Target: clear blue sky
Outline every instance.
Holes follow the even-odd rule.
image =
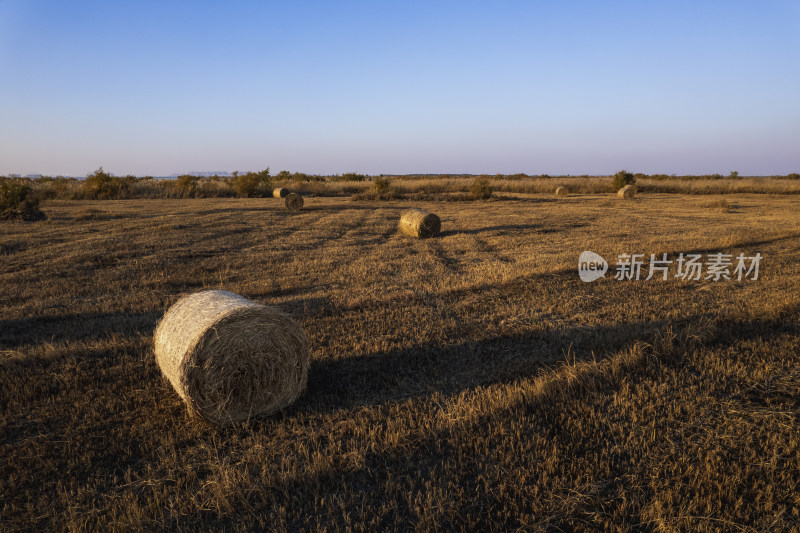
[[[402,2],[42,1],[0,0],[0,173],[86,174],[100,166],[116,174],[159,175],[198,170],[288,170],[315,173],[414,173],[418,172],[608,174],[624,168],[634,172],[777,174],[800,171],[800,1],[692,1]]]

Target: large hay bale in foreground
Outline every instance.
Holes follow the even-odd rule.
[[[299,195],[295,193],[289,193],[285,198],[285,206],[288,210],[293,211],[299,211],[303,208],[304,202],[303,198]]]
[[[556,188],[555,194],[558,196],[565,197],[569,195],[569,192],[567,188],[563,186]]]
[[[617,196],[620,198],[634,198],[637,191],[635,186],[630,184],[620,188],[617,192]]]
[[[278,199],[286,197],[290,192],[288,189],[284,188],[275,188],[273,191],[273,197]]]
[[[440,233],[441,227],[441,221],[437,215],[415,208],[407,210],[402,213],[399,226],[401,231],[407,235],[417,238],[424,238],[436,236]]]
[[[163,373],[187,405],[189,411],[210,422],[221,425],[249,419],[254,416],[271,414],[288,406],[298,398],[306,386],[308,369],[308,340],[301,328],[290,318],[276,309],[257,304],[239,295],[226,291],[208,290],[185,296],[168,309],[155,331],[154,339],[156,360]]]

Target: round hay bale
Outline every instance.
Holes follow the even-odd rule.
[[[569,195],[569,192],[567,188],[563,186],[556,188],[555,194],[558,196],[565,197]]]
[[[634,198],[637,191],[635,185],[626,185],[617,191],[617,197],[622,198],[628,199],[629,198]]]
[[[407,210],[402,213],[399,226],[401,231],[407,235],[417,238],[424,238],[436,236],[440,233],[441,227],[441,221],[437,215],[415,208]]]
[[[302,197],[295,193],[290,193],[285,196],[285,206],[288,210],[293,211],[300,211],[304,205],[304,201]]]
[[[308,340],[301,328],[290,318],[274,308],[257,304],[239,295],[227,291],[207,290],[185,296],[170,307],[156,327],[154,338],[155,357],[160,368],[191,412],[212,423],[222,425],[245,420],[258,415],[268,415],[287,407],[298,398],[306,386],[308,369]]]
[[[290,192],[288,189],[284,188],[275,188],[273,191],[273,197],[278,199],[286,197]]]

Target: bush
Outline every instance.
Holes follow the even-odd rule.
[[[271,179],[269,172],[269,167],[265,170],[257,173],[253,172],[249,172],[241,175],[235,172],[232,181],[233,188],[239,197],[258,197],[271,196],[272,192]]]
[[[32,196],[32,190],[29,186],[10,180],[2,179],[0,182],[0,220],[17,220],[32,221],[44,219],[44,215],[38,207],[38,200]]]
[[[493,192],[488,179],[484,177],[479,177],[473,181],[470,187],[470,194],[473,199],[478,200],[484,200],[489,198],[492,196]]]
[[[197,184],[199,179],[197,176],[187,175],[180,175],[177,179],[176,183],[176,187],[179,192],[184,196],[192,196],[196,194],[197,188]]]
[[[88,199],[117,199],[124,198],[130,195],[133,181],[130,177],[122,178],[113,177],[100,167],[97,171],[87,176],[82,187],[83,196]]]
[[[372,187],[373,191],[381,195],[389,192],[391,188],[391,179],[378,177],[373,180]]]
[[[627,185],[631,185],[635,184],[636,180],[633,174],[624,170],[621,170],[614,175],[612,183],[612,192],[615,192]]]
[[[345,173],[340,176],[332,176],[330,179],[331,182],[341,182],[345,181],[362,182],[366,180],[366,175],[360,174],[353,172]]]
[[[261,196],[261,182],[255,176],[248,174],[244,174],[242,175],[235,175],[232,179],[232,185],[234,190],[239,197],[252,197]]]
[[[786,177],[788,179],[800,179],[800,174],[796,173],[789,173],[791,174],[787,174]]]

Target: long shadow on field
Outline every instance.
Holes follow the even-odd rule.
[[[609,507],[623,505],[619,500],[620,490],[636,476],[647,479],[647,466],[641,464],[641,458],[658,450],[658,443],[640,451],[633,445],[620,445],[618,427],[629,420],[611,420],[577,408],[584,405],[601,406],[606,403],[596,397],[611,395],[624,383],[633,386],[644,380],[657,379],[664,366],[675,367],[684,364],[683,353],[694,346],[717,347],[734,346],[743,340],[761,340],[767,342],[786,334],[799,334],[795,308],[785,308],[782,317],[747,321],[717,321],[703,340],[692,340],[692,325],[700,316],[672,326],[679,339],[658,356],[658,362],[646,357],[618,360],[606,368],[587,367],[548,374],[549,383],[538,389],[527,387],[527,394],[513,394],[504,399],[495,395],[496,402],[476,403],[476,415],[450,419],[430,417],[430,425],[413,433],[413,439],[398,439],[396,444],[386,443],[376,431],[375,442],[380,451],[366,453],[361,467],[334,467],[310,476],[306,471],[284,478],[281,493],[273,492],[269,504],[275,506],[286,501],[297,502],[292,515],[298,530],[305,525],[304,518],[315,514],[314,502],[341,494],[341,486],[358,487],[359,496],[370,501],[394,501],[396,505],[384,513],[385,526],[405,521],[415,514],[404,498],[397,498],[398,493],[434,491],[446,494],[455,487],[463,487],[463,494],[471,496],[463,502],[464,511],[455,516],[466,516],[477,503],[485,506],[486,520],[516,530],[519,525],[513,513],[505,512],[509,501],[491,490],[497,485],[484,482],[487,477],[503,478],[493,459],[478,446],[472,449],[468,443],[477,438],[488,445],[508,443],[508,434],[522,440],[558,443],[558,454],[544,449],[530,451],[533,459],[517,461],[524,469],[540,468],[538,461],[547,461],[549,474],[558,476],[559,484],[542,494],[547,520],[568,530],[587,523],[586,516],[608,514]],[[394,384],[385,374],[378,374],[368,385],[376,403],[384,401],[379,387]],[[332,521],[365,520],[371,517],[353,508],[353,515],[329,516]],[[406,361],[409,365],[422,363],[423,367],[413,374],[420,379],[422,371],[441,366],[424,361],[418,356]],[[526,346],[524,339],[498,339],[500,346],[508,343]],[[604,480],[587,491],[586,475]],[[571,506],[562,502],[576,493],[583,495]],[[436,406],[421,410],[426,417],[436,413]],[[658,325],[641,323],[631,326],[646,329]],[[446,527],[451,524],[445,515],[439,526]],[[397,488],[397,478],[410,480]],[[363,386],[366,381],[341,385]],[[348,439],[351,425],[341,436]],[[639,523],[635,511],[630,518]],[[479,347],[491,348],[493,341]],[[311,384],[308,394],[316,394]],[[327,437],[339,438],[339,432]],[[421,377],[423,384],[432,381]],[[399,352],[390,357],[403,357]]]
[[[441,232],[441,236],[464,234],[473,235],[488,232],[516,231],[535,230],[542,228],[543,224],[512,224],[508,225],[501,225],[470,229],[452,230],[448,230]]]
[[[45,342],[84,341],[106,338],[112,335],[127,335],[146,334],[152,332],[155,323],[161,314],[154,312],[141,314],[129,313],[104,313],[70,314],[19,319],[0,320],[0,349],[13,349],[20,346],[38,344]]]
[[[628,323],[620,326],[547,329],[533,333],[495,338],[452,345],[427,344],[408,349],[333,360],[314,361],[311,366],[307,391],[299,408],[327,411],[366,405],[371,405],[425,395],[436,392],[450,394],[477,386],[507,382],[523,377],[530,377],[560,361],[577,362],[601,358],[631,346],[638,340],[650,342],[659,330],[670,324],[666,321]]]
[[[560,361],[578,362],[599,359],[630,347],[637,342],[653,343],[659,333],[668,327],[674,331],[686,330],[702,321],[703,316],[693,316],[674,320],[643,321],[605,327],[550,328],[530,333],[451,345],[424,344],[414,348],[333,360],[314,361],[311,366],[307,393],[301,403],[301,408],[325,411],[377,404],[430,394],[435,392],[450,394],[478,386],[507,382],[534,375]],[[789,307],[783,314],[789,318],[748,322],[737,326],[735,334],[725,333],[717,342],[731,342],[735,339],[747,339],[782,332],[798,333],[797,307]]]
[[[382,206],[360,205],[352,203],[341,205],[317,205],[313,204],[313,198],[311,198],[308,205],[304,205],[302,212],[308,211],[339,212],[352,210],[375,211],[379,210],[384,211],[388,210],[393,211],[400,211],[403,207],[393,206]]]
[[[223,208],[216,208],[203,210],[192,213],[193,216],[211,215],[215,214],[232,213],[242,214],[243,213],[262,211],[264,208],[269,207],[277,208],[278,204],[273,205],[268,203],[265,202],[246,206]],[[279,207],[283,207],[282,203]]]

